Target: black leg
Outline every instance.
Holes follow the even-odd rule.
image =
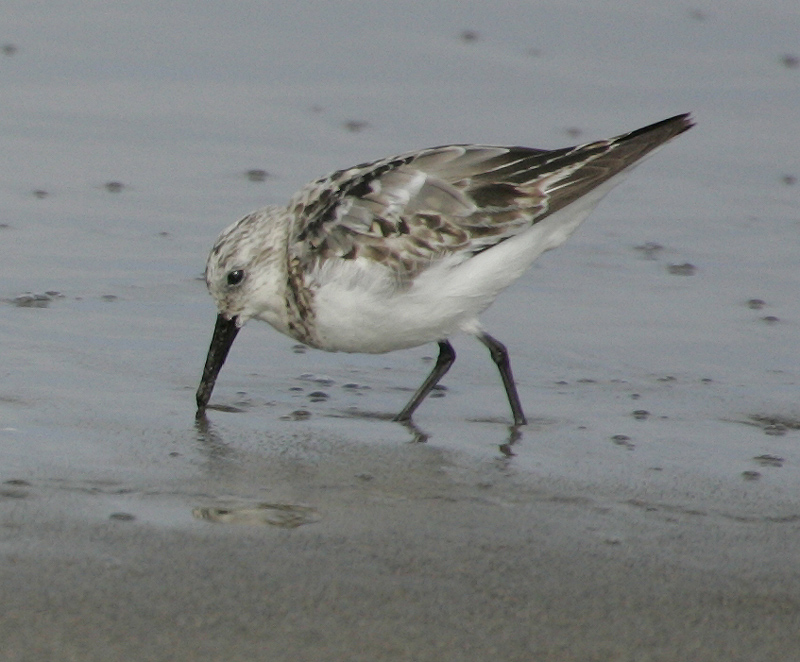
[[[478,339],[489,349],[492,358],[499,370],[507,395],[513,416],[515,425],[526,425],[526,421],[517,392],[511,369],[506,347],[500,342],[485,332],[478,335]]]
[[[398,421],[408,421],[416,409],[449,369],[456,358],[456,354],[451,344],[446,340],[438,341],[439,349],[439,354],[435,365],[431,372],[404,408],[393,420]]]

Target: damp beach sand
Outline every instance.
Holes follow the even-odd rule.
[[[229,457],[208,458],[207,479],[138,485],[122,481],[55,480],[3,485],[5,513],[14,498],[13,517],[5,516],[5,550],[0,576],[2,660],[172,660],[487,660],[498,656],[508,660],[791,660],[798,645],[796,518],[783,509],[764,511],[670,495],[631,496],[631,492],[514,475],[513,463],[498,459],[470,467],[427,445],[353,447],[319,433],[306,439],[305,461],[302,438],[286,439],[286,446],[248,456],[228,448]],[[275,504],[293,504],[296,511],[287,517]],[[757,483],[740,479],[742,489]]]

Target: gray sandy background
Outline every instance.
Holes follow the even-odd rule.
[[[800,318],[798,264],[800,242],[800,10],[790,1],[675,4],[648,2],[486,2],[105,3],[20,1],[2,3],[0,57],[0,660],[471,660],[570,661],[800,660]],[[265,325],[250,325],[240,334],[219,380],[206,423],[195,423],[193,400],[216,314],[201,277],[207,251],[221,228],[261,205],[284,202],[301,184],[328,171],[407,150],[452,142],[515,144],[553,148],[613,135],[689,110],[699,124],[631,174],[565,246],[545,256],[486,313],[486,329],[508,345],[530,425],[514,435],[497,373],[484,348],[467,337],[454,340],[459,357],[439,394],[420,407],[413,430],[388,422],[428,371],[435,346],[375,357],[302,351]]]

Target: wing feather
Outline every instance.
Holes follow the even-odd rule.
[[[296,194],[288,206],[296,221],[290,233],[289,256],[310,271],[328,260],[365,258],[381,263],[401,282],[407,282],[437,259],[458,256],[465,260],[521,232],[574,201],[617,174],[627,169],[653,150],[691,126],[688,116],[681,115],[612,139],[564,149],[551,150],[477,145],[451,145],[405,154],[337,172],[311,183]]]

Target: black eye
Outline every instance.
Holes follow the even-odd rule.
[[[238,269],[232,271],[228,273],[227,277],[227,281],[228,285],[235,286],[242,282],[244,278],[245,274],[244,270]]]

